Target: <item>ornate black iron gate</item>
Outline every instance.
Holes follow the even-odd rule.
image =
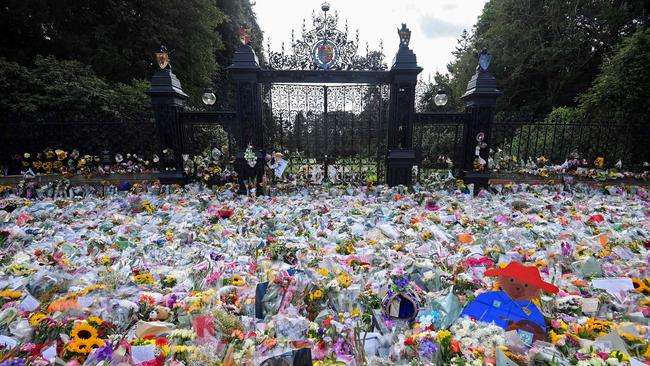
[[[266,84],[263,89],[264,105],[264,125],[266,133],[265,147],[267,151],[281,152],[290,163],[288,173],[316,183],[327,181],[334,182],[348,181],[357,182],[372,177],[383,180],[388,110],[389,86],[385,84],[319,84]]]
[[[321,14],[313,16],[314,29],[308,30],[303,24],[302,39],[295,39],[292,34],[291,53],[268,51],[268,64],[261,64],[250,43],[250,35],[243,26],[240,33],[243,45],[235,51],[230,71],[236,90],[236,112],[185,112],[183,103],[187,97],[167,63],[160,64],[161,70],[155,74],[149,91],[159,132],[159,151],[173,152],[171,162],[165,165],[161,178],[171,182],[183,182],[181,154],[191,152],[199,142],[191,132],[198,126],[219,124],[227,134],[238,179],[239,193],[245,193],[248,185],[263,182],[267,153],[282,152],[290,163],[289,174],[302,174],[312,182],[335,181],[359,181],[372,176],[391,186],[412,184],[414,167],[435,168],[437,156],[445,156],[459,167],[463,179],[485,185],[489,176],[483,162],[488,160],[491,125],[496,98],[500,95],[494,78],[487,71],[490,61],[490,54],[482,51],[476,73],[469,82],[463,99],[466,105],[466,113],[424,114],[415,112],[415,88],[421,68],[417,63],[416,55],[409,47],[411,31],[403,24],[398,30],[399,48],[389,68],[384,62],[383,49],[359,54],[358,36],[348,38],[347,23],[342,31],[337,28],[338,14],[328,15],[329,5],[323,2]],[[450,149],[440,149],[441,141],[448,141],[454,146]]]

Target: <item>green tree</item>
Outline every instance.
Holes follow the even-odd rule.
[[[0,58],[0,111],[13,112],[18,115],[26,115],[37,116],[39,112],[70,112],[111,115],[118,118],[137,113],[149,111],[149,100],[144,92],[149,86],[148,82],[136,81],[128,84],[117,82],[109,82],[99,77],[92,68],[77,61],[64,61],[58,60],[52,56],[46,57],[36,56],[31,69],[17,63],[8,61]]]
[[[639,27],[636,32],[622,41],[616,53],[602,64],[601,70],[588,90],[578,97],[580,109],[593,115],[610,116],[617,113],[650,115],[650,98],[648,98],[647,87],[650,83],[650,70],[648,66],[650,51],[650,28]]]
[[[648,24],[648,3],[629,0],[603,1],[599,0],[550,0],[546,1],[526,0],[492,0],[486,4],[472,33],[461,35],[454,60],[447,66],[455,99],[460,97],[471,75],[475,72],[477,51],[487,47],[494,57],[490,68],[504,94],[499,100],[498,109],[504,111],[527,111],[539,115],[545,115],[555,106],[574,105],[576,96],[588,88],[604,58],[611,54],[620,40],[634,31],[635,24]]]
[[[152,54],[163,43],[171,50],[171,64],[187,92],[192,98],[191,103],[198,104],[204,87],[230,64],[233,51],[239,42],[238,37],[239,22],[243,20],[253,24],[255,45],[261,55],[261,34],[250,5],[247,1],[224,0],[143,0],[133,1],[101,0],[92,2],[77,0],[68,1],[6,0],[0,8],[0,28],[4,36],[0,40],[0,56],[23,65],[30,65],[36,55],[51,55],[64,60],[76,60],[91,66],[98,75],[106,80],[128,83],[135,79],[148,80],[155,69]]]

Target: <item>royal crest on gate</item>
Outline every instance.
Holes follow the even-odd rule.
[[[335,43],[329,40],[320,40],[313,46],[312,51],[312,58],[314,63],[320,68],[324,69],[328,69],[335,65],[338,59],[339,51]]]

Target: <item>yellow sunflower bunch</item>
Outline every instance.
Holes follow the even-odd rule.
[[[98,337],[97,329],[85,321],[73,326],[70,336],[73,338],[66,344],[66,350],[70,352],[85,356],[89,354],[94,349],[103,347],[106,343]]]
[[[154,280],[153,275],[148,273],[143,273],[145,274],[139,274],[134,276],[134,282],[139,285],[150,285],[154,284]]]
[[[340,286],[344,288],[345,288],[349,287],[352,283],[352,279],[345,273],[341,273],[337,278],[337,281]]]
[[[241,286],[245,284],[245,280],[239,275],[235,275],[231,278],[230,282],[231,280],[232,285],[237,286]]]
[[[70,299],[85,296],[94,291],[97,290],[106,288],[106,285],[98,284],[94,285],[92,285],[88,286],[77,292],[72,292],[65,295],[65,299]]]
[[[311,302],[320,300],[323,296],[323,291],[319,289],[316,290],[309,294],[309,298]]]
[[[0,297],[7,298],[11,300],[16,300],[22,297],[22,292],[18,291],[15,291],[7,289],[0,292]]]
[[[31,317],[30,315],[29,322],[30,326],[34,327],[38,327],[40,324],[40,322],[46,318],[46,315],[41,313],[34,313]]]

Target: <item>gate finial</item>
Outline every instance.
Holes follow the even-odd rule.
[[[400,38],[400,47],[408,47],[410,42],[411,32],[409,28],[407,28],[406,24],[402,22],[402,26],[401,29],[398,29],[398,34]]]

